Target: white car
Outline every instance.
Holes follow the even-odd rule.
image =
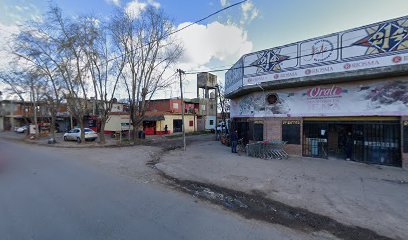
[[[23,126],[15,128],[15,132],[20,133],[24,133],[28,130],[28,126]]]
[[[79,144],[81,141],[81,129],[79,128],[76,128],[72,129],[68,132],[64,134],[64,141],[66,141],[73,140],[78,142]],[[98,134],[94,131],[93,130],[88,128],[84,128],[85,138],[86,142],[87,140],[94,141],[98,136]]]

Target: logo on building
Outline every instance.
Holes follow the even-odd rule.
[[[281,49],[275,49],[271,50],[266,50],[259,54],[257,54],[257,60],[250,64],[250,66],[258,67],[257,68],[257,73],[263,72],[276,71],[280,71],[282,70],[281,63],[286,60],[287,60],[291,57],[283,55],[280,54]]]
[[[381,65],[379,64],[381,63],[377,60],[366,60],[362,61],[349,63],[347,63],[343,66],[345,70],[352,69],[359,69],[373,67]]]
[[[311,61],[316,62],[322,62],[328,59],[333,54],[334,46],[332,42],[326,39],[322,39],[317,41],[312,45],[310,52],[303,57],[304,61],[309,62]]]
[[[392,58],[392,62],[394,63],[398,63],[402,61],[402,57],[400,56],[395,56]]]
[[[368,47],[365,54],[367,55],[379,53],[384,53],[394,51],[402,50],[408,48],[408,23],[405,19],[400,21],[398,21],[375,26],[366,29],[367,36],[353,43],[353,45]]]
[[[327,87],[323,87],[317,86],[308,90],[307,91],[305,95],[311,98],[325,98],[336,97],[340,97],[343,92],[346,92],[340,87],[336,87],[334,84],[333,86],[329,88]]]

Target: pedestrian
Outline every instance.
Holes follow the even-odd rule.
[[[238,134],[237,130],[234,130],[231,134],[231,149],[232,153],[237,153],[237,148],[238,138]]]
[[[165,134],[169,133],[168,132],[168,126],[166,124],[164,130],[165,128]]]
[[[352,156],[353,141],[352,137],[352,133],[350,132],[348,132],[346,138],[345,145],[346,159],[347,161],[351,160]]]

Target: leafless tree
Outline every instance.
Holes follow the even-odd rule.
[[[12,52],[17,58],[19,62],[24,62],[21,65],[23,69],[35,72],[43,80],[36,83],[41,89],[47,107],[51,117],[50,130],[53,140],[55,138],[56,115],[63,99],[63,87],[62,80],[60,77],[60,72],[57,65],[58,64],[55,60],[57,51],[56,46],[53,41],[50,29],[48,25],[41,23],[33,22],[29,22],[18,35],[14,37],[12,48]]]
[[[64,89],[63,94],[68,106],[69,113],[78,120],[81,130],[80,142],[84,142],[84,118],[88,113],[90,76],[89,71],[90,67],[87,60],[86,50],[84,46],[84,41],[89,42],[94,41],[95,35],[88,35],[88,33],[81,23],[68,18],[63,17],[61,10],[57,7],[51,7],[46,15],[44,22],[46,26],[49,44],[56,50],[49,60],[53,62],[60,77],[63,83]]]
[[[107,26],[97,20],[93,17],[87,16],[89,17],[83,17],[81,21],[83,31],[85,31],[87,37],[83,39],[83,48],[86,54],[86,59],[92,81],[92,88],[95,95],[94,101],[98,102],[98,110],[100,123],[100,142],[104,144],[105,140],[104,130],[106,122],[112,109],[115,94],[118,88],[119,82],[121,78],[126,61],[125,56],[118,52],[116,48],[112,47],[111,35]]]
[[[111,28],[115,45],[124,57],[126,62],[123,77],[126,91],[128,95],[128,99],[130,106],[130,116],[133,128],[133,138],[136,139],[137,132],[143,122],[148,104],[152,97],[157,91],[166,87],[170,84],[165,77],[179,58],[181,54],[182,49],[176,40],[169,35],[174,30],[173,25],[163,12],[153,7],[147,7],[140,15],[136,17],[123,11],[116,14],[113,19],[111,24]]]
[[[218,109],[222,110],[221,111],[222,117],[223,122],[226,124],[226,115],[230,110],[230,100],[227,98],[225,98],[225,89],[222,83],[218,83],[218,92],[219,96],[218,97]]]

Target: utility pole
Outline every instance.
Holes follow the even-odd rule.
[[[185,130],[184,113],[185,109],[183,96],[182,81],[182,74],[186,74],[185,73],[183,70],[179,69],[177,69],[178,74],[179,72],[180,86],[180,90],[182,106],[182,124],[183,142],[183,150],[186,151],[186,147]]]

